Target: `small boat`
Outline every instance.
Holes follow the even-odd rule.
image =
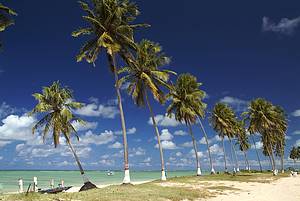
[[[69,190],[69,189],[73,187],[71,186],[67,186],[69,187],[60,187],[49,189],[39,190],[39,193],[46,194],[54,194],[61,193],[61,192]]]
[[[113,176],[114,174],[115,173],[111,171],[107,171],[107,176]]]

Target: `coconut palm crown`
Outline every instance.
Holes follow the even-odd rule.
[[[106,49],[109,55],[118,52],[122,49],[135,49],[134,34],[135,29],[139,27],[148,26],[144,24],[133,24],[133,22],[139,14],[138,7],[133,3],[127,0],[91,0],[91,5],[83,1],[79,1],[80,5],[82,9],[87,14],[82,18],[87,22],[88,26],[87,27],[78,29],[72,33],[72,37],[77,37],[86,35],[89,36],[89,40],[83,45],[77,57],[78,63],[84,59],[89,63],[93,63],[94,64],[98,56],[102,49]]]

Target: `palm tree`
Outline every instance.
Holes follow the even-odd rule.
[[[132,23],[140,13],[136,5],[126,0],[92,0],[92,9],[88,3],[79,0],[82,9],[87,15],[82,17],[87,23],[87,28],[82,28],[72,33],[72,37],[78,37],[84,35],[89,35],[90,37],[86,43],[82,47],[77,57],[77,62],[84,60],[94,65],[101,50],[105,49],[109,65],[111,70],[114,75],[115,87],[117,96],[123,135],[124,155],[124,178],[123,183],[126,184],[130,183],[130,178],[128,156],[128,149],[126,127],[120,90],[118,83],[118,76],[117,72],[118,70],[116,62],[116,57],[119,53],[127,62],[131,60],[128,56],[129,49],[135,49],[136,47],[134,40],[134,32],[136,28],[147,25],[139,24],[132,24]]]
[[[250,147],[250,145],[248,141],[249,140],[248,137],[245,127],[244,121],[237,121],[237,139],[239,144],[239,148],[244,154],[245,159],[248,171],[250,171],[250,165],[247,156],[247,151]]]
[[[289,156],[294,162],[294,170],[295,168],[296,160],[300,158],[300,147],[297,147],[293,146],[290,152],[290,156]]]
[[[196,141],[192,129],[192,124],[194,124],[199,116],[204,117],[204,114],[206,106],[202,101],[205,96],[205,92],[199,89],[202,84],[197,82],[197,78],[188,73],[186,74],[181,74],[178,78],[175,86],[173,86],[168,95],[172,101],[167,110],[168,115],[171,116],[175,113],[175,118],[177,121],[184,122],[188,128],[190,134],[192,139],[194,151],[195,152],[197,172],[197,176],[201,175],[200,163],[198,154]]]
[[[232,109],[227,105],[223,103],[217,103],[214,108],[212,113],[211,120],[210,118],[213,129],[220,135],[218,136],[222,139],[222,143],[224,155],[225,174],[226,173],[228,172],[227,165],[225,148],[224,141],[225,136],[230,137],[234,136],[235,130],[235,115]]]
[[[50,87],[44,87],[42,93],[37,93],[33,94],[34,97],[38,102],[30,114],[30,115],[39,114],[45,115],[36,123],[32,129],[33,135],[38,128],[42,129],[43,140],[46,141],[48,133],[52,133],[53,141],[56,149],[59,144],[61,135],[65,138],[68,145],[73,154],[82,176],[85,184],[81,187],[80,191],[96,188],[96,186],[90,182],[86,176],[75,150],[71,143],[71,134],[74,133],[79,141],[79,138],[75,129],[72,124],[74,122],[84,123],[84,121],[79,118],[72,113],[72,110],[77,109],[82,107],[82,104],[74,101],[72,93],[70,89],[61,86],[59,82],[54,82]]]
[[[152,94],[155,100],[162,104],[165,102],[165,97],[164,93],[160,87],[170,88],[168,83],[170,74],[176,74],[173,72],[168,70],[164,70],[158,69],[161,67],[169,63],[170,59],[163,54],[161,47],[156,43],[152,42],[148,40],[142,40],[137,46],[136,50],[136,54],[127,67],[122,68],[119,73],[124,75],[119,81],[118,85],[121,85],[125,83],[129,83],[127,90],[132,97],[134,101],[137,106],[143,106],[147,104],[151,117],[158,143],[160,153],[161,163],[161,179],[166,180],[165,168],[164,161],[163,152],[163,148],[161,144],[159,131],[153,110],[149,100],[148,93]]]
[[[273,174],[276,175],[277,172],[276,167],[273,151],[275,145],[278,140],[278,133],[280,134],[284,133],[283,126],[284,122],[282,122],[282,117],[276,108],[272,103],[261,98],[251,101],[248,111],[244,113],[244,114],[249,122],[249,127],[248,129],[251,134],[260,133],[262,138],[263,146],[263,153],[270,157]]]
[[[6,30],[6,28],[12,25],[14,25],[14,20],[10,17],[12,16],[16,16],[17,14],[16,12],[8,7],[7,7],[0,3],[0,32],[2,32]],[[0,44],[0,48],[2,45],[3,44]]]

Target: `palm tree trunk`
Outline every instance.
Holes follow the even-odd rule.
[[[273,153],[274,152],[270,151],[270,149],[267,144],[267,149],[266,147],[267,151],[270,161],[272,168],[273,175],[275,175],[275,167]]]
[[[120,90],[118,83],[118,76],[116,63],[114,54],[112,55],[107,54],[109,59],[108,59],[113,70],[114,75],[115,79],[115,85],[117,96],[118,101],[118,105],[120,113],[121,122],[123,138],[124,156],[124,175],[123,184],[128,184],[131,182],[129,169],[128,150],[127,136],[125,120],[123,108],[122,104],[122,100]]]
[[[274,169],[274,175],[278,174],[275,172],[277,171],[276,167],[276,163],[274,157],[273,151],[271,149],[271,158],[273,163]]]
[[[211,174],[215,174],[214,166],[213,165],[211,153],[209,143],[208,141],[208,137],[205,130],[201,120],[199,116],[198,115],[198,120],[202,131],[204,135],[207,146],[208,153],[210,161],[211,170]]]
[[[282,141],[281,142],[281,150],[282,148],[281,153],[281,173],[284,173],[284,149]]]
[[[157,136],[158,145],[160,153],[161,165],[161,180],[165,181],[166,179],[165,167],[164,162],[163,149],[161,143],[160,136],[158,128],[156,121],[154,117],[154,114],[151,106],[149,101],[147,93],[145,95],[147,104],[149,109],[150,113],[154,128],[155,128],[156,138]]]
[[[227,164],[226,157],[225,148],[224,137],[222,137],[222,145],[224,156],[224,161],[225,169],[225,173],[228,173]]]
[[[251,138],[253,142],[255,149],[259,164],[260,169],[261,173],[263,171],[262,168],[261,162],[260,159],[259,154],[257,150],[256,143],[255,143],[253,135],[251,135]]]
[[[239,165],[237,155],[236,150],[234,145],[232,145],[232,141],[230,137],[229,140],[230,138],[230,143],[232,148],[234,152],[236,164],[236,171],[239,172]]]
[[[84,182],[84,184],[80,189],[80,191],[83,191],[95,188],[97,188],[96,185],[95,185],[89,181],[89,180],[85,174],[85,173],[79,159],[79,157],[78,157],[74,148],[70,141],[69,137],[66,137],[66,141],[71,151],[72,152],[78,166]],[[66,134],[65,136],[67,136]]]
[[[189,132],[191,136],[193,144],[193,146],[195,154],[196,160],[197,176],[201,176],[201,171],[199,159],[197,148],[197,146],[194,135],[192,129],[191,124],[186,122],[186,124],[189,130]]]
[[[233,149],[232,144],[230,139],[229,138],[230,144],[230,154],[231,164],[233,168],[233,172],[236,173],[236,164],[233,163],[235,163],[233,155]]]
[[[243,151],[245,159],[247,166],[249,173],[250,171],[250,166],[247,156],[246,151]]]

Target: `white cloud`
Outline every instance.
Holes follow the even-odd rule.
[[[181,124],[180,122],[176,121],[174,115],[171,116],[173,117],[169,117],[166,115],[156,115],[154,118],[158,126],[171,127],[175,127]],[[151,117],[150,117],[148,121],[148,124],[153,125],[153,123]]]
[[[292,114],[292,116],[296,117],[300,117],[300,108],[299,110],[295,110]]]
[[[186,142],[180,145],[182,147],[193,147],[193,145],[192,141],[188,141],[190,142]]]
[[[97,128],[98,124],[97,122],[86,122],[83,124],[76,121],[72,122],[72,124],[76,131],[81,131],[92,130]]]
[[[163,149],[168,150],[178,149],[178,148],[174,142],[170,141],[162,141],[161,144]],[[156,143],[155,148],[158,148],[158,144],[157,145]]]
[[[217,144],[215,144],[211,146],[210,147],[211,154],[218,155],[223,155],[223,151],[222,147],[221,147]]]
[[[194,149],[191,149],[189,153],[189,157],[196,158],[195,152]],[[203,154],[205,153],[201,152],[198,151],[197,153],[199,158],[201,158],[205,155]]]
[[[32,127],[36,121],[35,118],[24,115],[20,116],[14,115],[9,115],[9,116],[2,120],[3,125],[1,126],[0,127],[0,139],[5,140],[17,140],[24,141],[31,140],[35,137],[32,134]]]
[[[161,131],[160,140],[165,141],[169,141],[173,139],[173,135],[170,133],[168,129],[164,129]]]
[[[288,35],[292,35],[300,23],[300,17],[294,18],[295,19],[282,18],[277,24],[272,21],[267,17],[263,17],[263,21],[262,30],[265,32],[269,31],[278,33]]]
[[[185,136],[189,134],[185,131],[181,130],[178,130],[174,132],[174,135],[179,136]]]
[[[134,126],[133,128],[131,128],[127,129],[127,132],[126,133],[130,135],[131,134],[135,134],[137,130]],[[118,130],[120,131],[115,131],[114,134],[118,135],[122,135],[123,134],[122,130]]]
[[[114,141],[116,138],[113,133],[112,131],[107,131],[107,130],[105,131],[99,135],[94,134],[92,131],[87,131],[84,135],[80,137],[80,142],[79,140],[78,144],[85,145],[91,144],[100,145],[107,144]]]
[[[2,158],[4,157],[0,156],[0,160],[4,159]]]
[[[114,119],[117,114],[119,114],[119,110],[114,106],[106,106],[101,104],[99,105],[95,103],[89,103],[91,104],[86,104],[86,105],[79,109],[75,110],[75,113],[79,115],[93,117],[100,117],[108,119]]]
[[[116,142],[113,144],[108,146],[108,148],[115,149],[119,149],[123,148],[123,146],[120,142]]]
[[[300,146],[300,139],[296,141],[295,146]]]
[[[129,156],[131,157],[138,156],[142,156],[146,155],[146,150],[140,147],[135,148],[129,149]],[[124,151],[120,152],[123,153],[123,152]]]

